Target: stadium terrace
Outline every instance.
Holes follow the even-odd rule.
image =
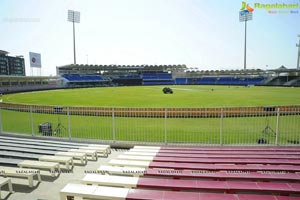
[[[292,4],[279,3],[278,5],[278,3],[274,4],[265,4],[255,3],[254,6],[254,8],[265,9],[269,10],[270,9],[298,9],[299,7],[298,3]]]

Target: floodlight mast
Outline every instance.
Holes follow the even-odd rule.
[[[74,64],[76,64],[76,49],[75,36],[75,24],[73,20],[73,43],[74,57]]]
[[[252,20],[252,12],[250,12],[246,10],[243,10],[239,12],[239,18],[240,22],[245,22],[245,32],[244,47],[244,70],[246,70],[246,55],[247,39],[247,21]]]
[[[68,10],[68,21],[73,23],[73,43],[74,59],[74,64],[76,64],[76,51],[75,36],[75,23],[80,23],[80,12],[71,10]]]
[[[299,70],[300,69],[299,65],[300,55],[300,34],[298,34],[299,39],[299,43],[295,45],[297,46],[295,47],[298,47],[297,62],[297,70]]]
[[[246,51],[247,47],[246,49],[247,45],[247,20],[245,20],[245,29],[244,44],[244,70],[246,70]]]

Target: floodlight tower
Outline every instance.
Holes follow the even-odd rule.
[[[244,47],[244,70],[246,70],[246,53],[247,37],[247,21],[253,20],[252,19],[252,12],[251,12],[247,10],[243,10],[239,12],[239,21],[241,22],[245,22],[245,32]]]
[[[297,60],[297,70],[299,70],[300,68],[299,67],[300,53],[300,34],[298,34],[299,39],[299,43],[295,45],[297,46],[295,47],[298,47],[298,51]]]
[[[74,64],[76,64],[76,53],[75,38],[75,23],[80,23],[80,12],[71,10],[68,10],[68,21],[73,23],[73,41],[74,57]]]

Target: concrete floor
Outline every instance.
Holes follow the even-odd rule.
[[[17,178],[12,178],[13,186],[15,193],[11,194],[4,199],[7,200],[59,200],[59,193],[62,188],[68,183],[80,183],[80,181],[85,175],[89,171],[94,171],[98,169],[102,165],[107,163],[111,159],[122,153],[121,151],[117,151],[114,148],[108,158],[103,158],[99,157],[98,161],[88,161],[87,165],[83,166],[77,165],[71,171],[63,172],[57,178],[53,178],[42,174],[49,174],[49,172],[41,171],[42,178],[42,182],[33,188],[29,188],[26,184],[28,184],[28,180],[21,180]],[[7,194],[5,191],[2,195],[2,197]],[[5,187],[2,189],[7,190]]]

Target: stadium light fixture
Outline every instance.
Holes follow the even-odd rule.
[[[68,10],[68,21],[73,23],[73,42],[74,58],[74,64],[76,64],[76,53],[75,38],[75,23],[80,23],[80,12],[71,10]]]
[[[299,43],[295,45],[297,46],[295,47],[298,47],[297,62],[297,70],[299,70],[300,68],[299,67],[300,53],[300,34],[298,34],[299,39]]]
[[[252,16],[253,16],[252,12],[247,10],[243,10],[239,12],[239,20],[240,22],[244,22],[245,24],[245,32],[244,47],[244,70],[246,70],[246,53],[247,37],[247,21],[248,21],[252,20]]]

